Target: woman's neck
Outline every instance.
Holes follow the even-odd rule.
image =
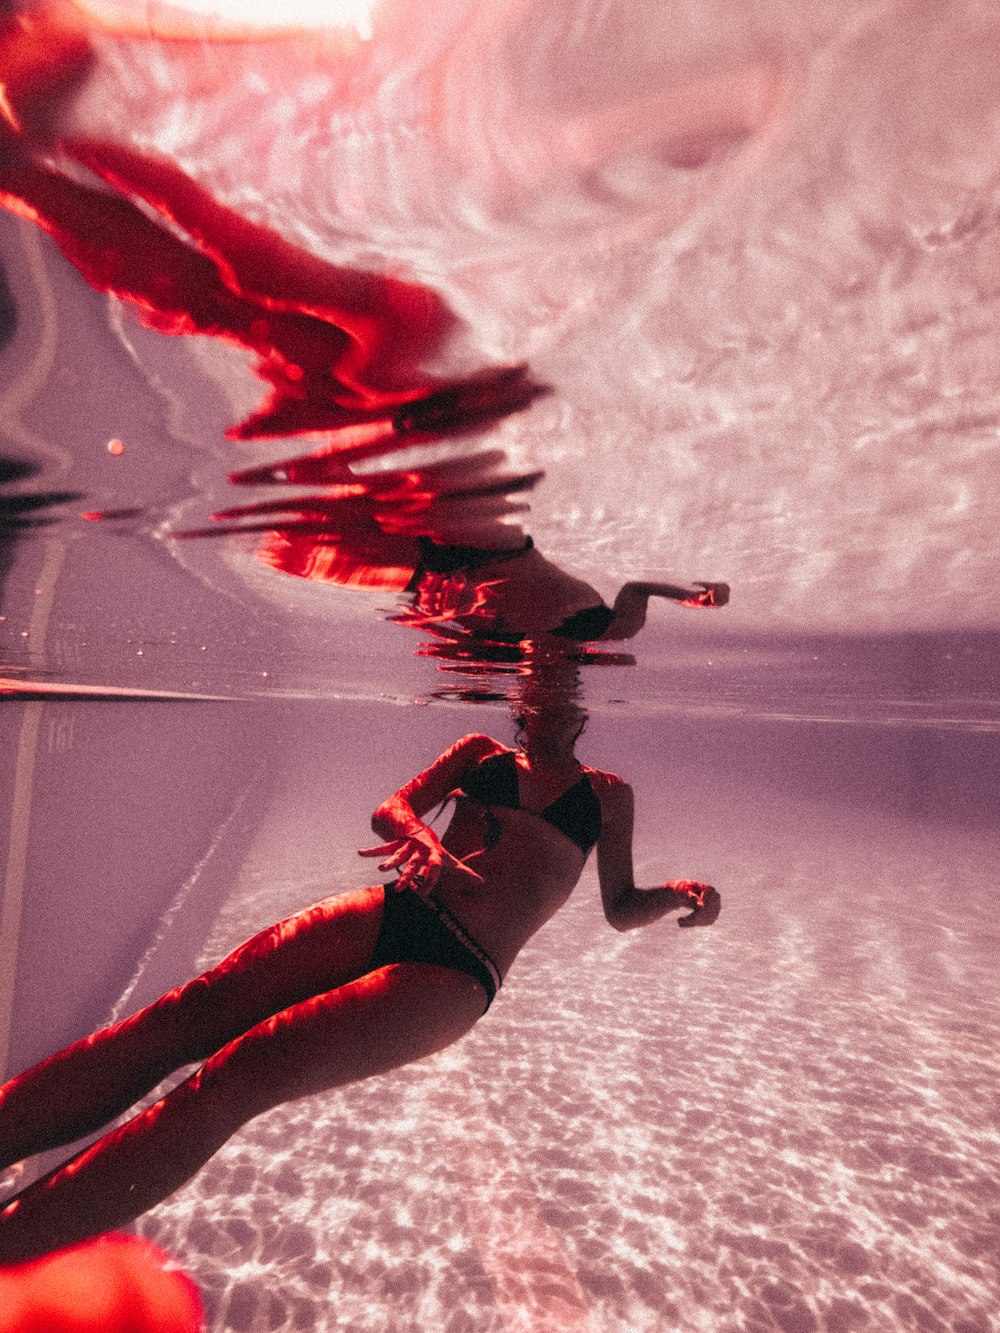
[[[519,752],[532,770],[543,773],[548,772],[555,774],[578,770],[582,766],[576,757],[572,747],[551,747],[528,743],[520,748]]]

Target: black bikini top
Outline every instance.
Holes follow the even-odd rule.
[[[462,781],[457,790],[485,805],[490,822],[486,842],[487,848],[496,845],[501,831],[499,823],[489,810],[490,805],[521,809],[517,762],[514,751],[504,751],[484,758]],[[541,811],[530,811],[557,829],[577,845],[586,856],[597,841],[601,830],[601,807],[586,774]]]

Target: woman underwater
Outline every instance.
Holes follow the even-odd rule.
[[[90,1135],[123,1112],[174,1070],[198,1061],[201,1067],[158,1101],[16,1195],[0,1212],[0,1265],[20,1262],[126,1224],[179,1188],[247,1121],[278,1104],[376,1075],[435,1053],[466,1034],[488,1007],[523,944],[567,901],[595,844],[604,913],[616,930],[636,928],[686,906],[679,926],[712,925],[720,911],[720,895],[708,885],[682,879],[646,890],[634,886],[632,862],[633,793],[621,778],[580,764],[573,751],[586,715],[568,701],[525,711],[516,750],[481,734],[466,735],[376,809],[371,826],[386,843],[361,854],[380,857],[395,881],[330,897],[254,936],[207,973],[170,992],[137,1014],[75,1043],[0,1087],[0,1166]],[[424,819],[451,796],[456,801],[450,823],[440,839]]]

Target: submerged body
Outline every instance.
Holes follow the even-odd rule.
[[[579,879],[589,852],[542,813],[555,802],[548,799],[554,787],[544,785],[517,755],[485,737],[470,736],[463,744],[463,758],[477,758],[477,768],[454,790],[455,810],[440,844],[447,855],[434,888],[435,897],[460,918],[505,974],[524,945],[566,901]],[[507,799],[487,802],[475,794],[475,778],[494,761],[507,756],[515,767],[517,805]],[[613,821],[611,790],[616,778],[581,767],[580,775],[561,791],[564,797],[581,790],[581,781],[597,810],[598,832]],[[478,883],[466,871],[472,867],[481,879]],[[509,793],[498,790],[494,795],[507,797]]]
[[[125,1224],[179,1188],[246,1121],[277,1104],[363,1079],[436,1052],[465,1034],[490,1005],[492,981],[498,984],[525,943],[562,905],[581,876],[591,837],[597,840],[603,906],[611,924],[625,930],[687,905],[694,909],[680,924],[710,924],[718,914],[718,895],[708,886],[681,880],[646,891],[635,888],[631,873],[632,801],[630,788],[618,777],[577,765],[566,725],[514,752],[484,735],[466,736],[376,810],[371,823],[389,842],[362,854],[383,856],[382,868],[399,872],[394,882],[331,897],[258,934],[209,971],[132,1016],[69,1047],[0,1087],[0,1166],[94,1133],[147,1093],[172,1071],[200,1060],[202,1067],[155,1103],[19,1194],[0,1211],[0,1264],[19,1262]],[[423,818],[452,795],[457,806],[440,840]],[[481,776],[497,760],[505,775]]]

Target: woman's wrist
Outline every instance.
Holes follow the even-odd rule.
[[[401,809],[395,806],[383,806],[372,819],[373,830],[386,840],[399,841],[418,837],[427,831],[427,827],[410,809]]]

